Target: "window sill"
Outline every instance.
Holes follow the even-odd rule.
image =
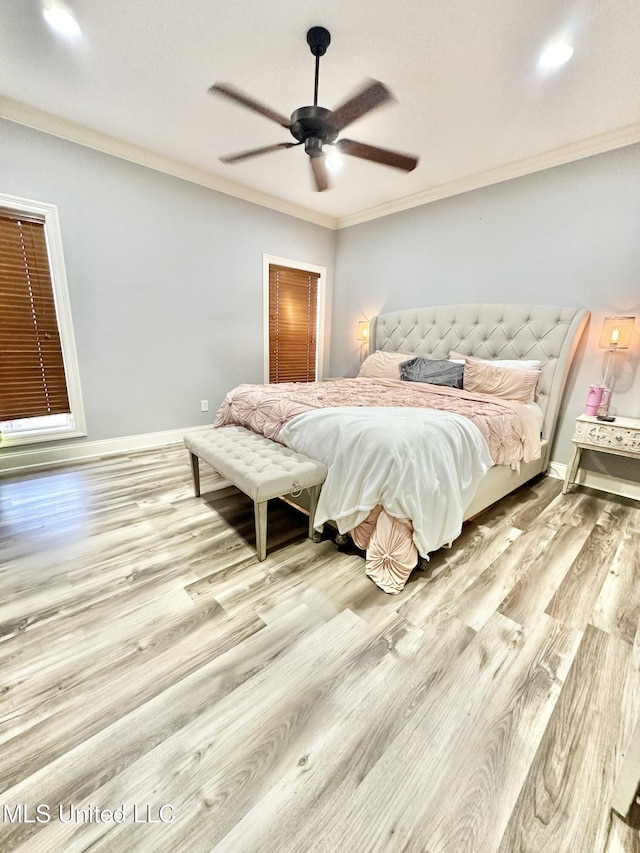
[[[70,428],[57,428],[18,432],[10,433],[6,432],[2,433],[2,440],[0,443],[0,454],[4,448],[14,447],[43,442],[56,441],[86,437],[87,433],[79,428]]]

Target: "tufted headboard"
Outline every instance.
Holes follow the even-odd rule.
[[[548,440],[547,454],[550,449],[564,388],[573,356],[589,317],[589,311],[572,307],[507,303],[503,304],[476,304],[444,305],[405,310],[378,315],[371,322],[371,350],[412,353],[433,358],[447,358],[451,350],[486,359],[540,359],[542,372],[536,392],[536,401],[544,413],[543,438]]]

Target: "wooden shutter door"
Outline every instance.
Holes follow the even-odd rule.
[[[43,222],[31,220],[16,213],[0,211],[0,355],[0,421],[59,414],[70,412],[65,373]]]
[[[286,382],[302,382],[317,381],[317,311],[319,274],[270,264],[269,271],[269,381],[273,383]]]

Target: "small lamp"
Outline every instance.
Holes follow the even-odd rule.
[[[357,339],[360,343],[360,359],[363,363],[366,354],[370,353],[368,348],[370,337],[370,322],[365,320],[366,321],[359,321],[357,328]]]
[[[357,340],[363,344],[369,342],[370,325],[369,321],[359,321],[357,329]]]
[[[635,317],[631,316],[624,317],[605,317],[598,347],[608,349],[607,361],[602,384],[604,391],[603,402],[598,411],[598,416],[607,417],[611,393],[607,386],[607,380],[613,355],[617,350],[629,348],[634,329]]]
[[[606,317],[604,321],[599,343],[599,348],[608,348],[612,353],[618,349],[628,349],[634,329],[635,317]]]

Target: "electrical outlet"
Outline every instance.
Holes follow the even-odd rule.
[[[201,400],[201,412],[208,412],[209,408],[208,400]]]

